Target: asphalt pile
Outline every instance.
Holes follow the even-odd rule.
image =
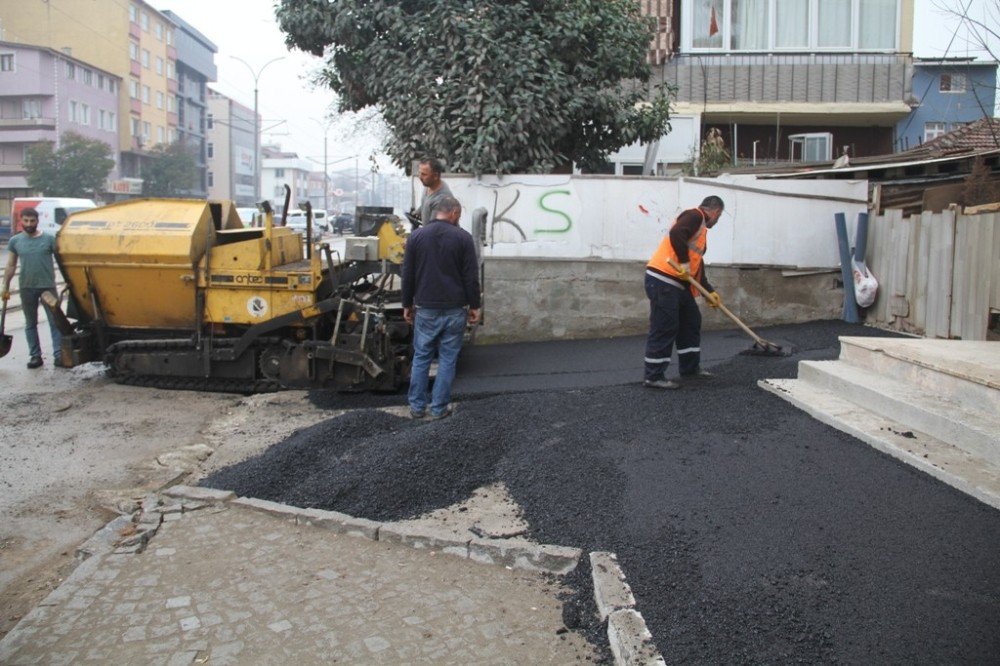
[[[535,541],[616,552],[653,636],[669,663],[820,662],[992,662],[1000,652],[1000,513],[816,421],[755,385],[761,377],[795,377],[798,360],[837,357],[837,335],[882,334],[834,322],[768,329],[765,336],[795,349],[790,357],[737,356],[710,369],[717,375],[665,393],[634,384],[573,390],[455,396],[462,402],[453,417],[439,421],[412,421],[362,408],[300,431],[259,456],[211,475],[202,484],[303,507],[326,508],[380,521],[410,518],[466,499],[478,487],[501,480],[522,509]],[[584,606],[590,581],[578,575],[566,622],[594,637],[600,633]],[[404,402],[400,396],[350,396],[361,407]],[[317,404],[336,399],[316,393]]]

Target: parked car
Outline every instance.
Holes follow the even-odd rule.
[[[338,234],[343,234],[352,230],[354,226],[354,216],[349,213],[340,213],[333,219],[332,230]]]
[[[237,207],[236,209],[237,213],[245,227],[257,227],[261,226],[260,221],[260,215],[261,215],[256,207]]]
[[[6,242],[11,237],[11,218],[8,216],[0,216],[0,242]]]
[[[321,209],[313,209],[313,226],[314,234],[330,232],[326,211]],[[295,210],[288,213],[287,225],[304,231],[306,226],[306,215],[304,211],[300,210]]]

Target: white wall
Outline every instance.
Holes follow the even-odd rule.
[[[446,175],[445,180],[463,206],[462,227],[470,229],[471,210],[481,206],[487,210],[488,219],[486,256],[584,259],[647,260],[680,211],[694,206],[711,193],[723,198],[727,209],[709,235],[706,260],[709,264],[752,265],[810,268],[837,268],[840,262],[833,214],[841,211],[847,215],[849,234],[853,238],[857,214],[866,210],[868,181],[792,180],[760,180],[753,176],[726,176],[715,179],[544,175],[511,175],[501,178]]]

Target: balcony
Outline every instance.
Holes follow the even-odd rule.
[[[130,22],[129,27],[129,35],[137,40],[141,40],[141,29],[138,23],[134,22]]]
[[[178,84],[177,80],[168,77],[167,82],[167,88],[170,93],[176,94],[178,91]]]
[[[137,77],[141,76],[141,70],[142,70],[140,62],[135,60],[130,60],[130,74]]]
[[[56,121],[54,118],[4,118],[0,120],[0,129],[55,129]]]
[[[134,98],[130,98],[130,111],[135,114],[141,115],[142,109],[142,105],[141,100]]]
[[[804,54],[782,53],[763,54],[703,55],[685,53],[676,55],[663,65],[662,76],[665,81],[678,86],[677,102],[698,105],[720,104],[746,102],[751,103],[863,104],[908,103],[911,99],[912,57],[907,54]]]
[[[168,112],[167,115],[167,122],[169,126],[176,127],[178,124],[178,116],[176,113]]]

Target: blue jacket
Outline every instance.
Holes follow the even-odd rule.
[[[435,220],[416,229],[408,239],[405,250],[402,275],[403,306],[448,309],[468,306],[477,310],[481,305],[480,285],[474,240],[468,232],[444,220]]]

